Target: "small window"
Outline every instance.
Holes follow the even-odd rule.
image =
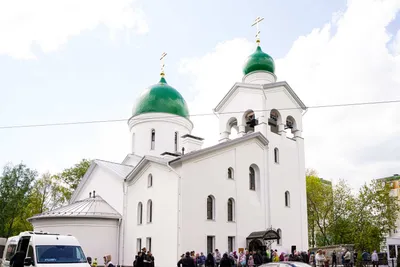
[[[32,246],[29,246],[28,250],[27,257],[30,257],[32,260],[32,262],[35,262],[34,255],[34,251]]]
[[[215,252],[214,251],[215,237],[213,236],[207,236],[207,254]]]
[[[289,191],[286,191],[285,194],[285,207],[290,207],[290,195]]]
[[[174,141],[174,148],[175,152],[178,152],[178,132],[175,132]]]
[[[138,203],[137,214],[137,222],[139,225],[142,224],[143,207],[143,206],[141,202]]]
[[[137,242],[136,247],[137,245],[137,250],[135,251],[140,252],[142,248],[142,239],[141,238],[137,238]]]
[[[155,148],[155,131],[153,128],[151,131],[151,150],[154,150]]]
[[[152,241],[151,237],[147,237],[149,238],[146,238],[146,245],[147,251],[150,251],[151,253],[152,249]]]
[[[230,199],[228,199],[227,207],[228,217],[228,222],[233,222],[234,220],[234,201],[231,197]]]
[[[152,210],[153,212],[152,200],[148,200],[147,207],[147,222],[150,223],[152,222]]]
[[[13,255],[14,255],[16,251],[16,247],[18,246],[14,245],[9,245],[7,248],[6,257],[4,258],[8,261],[10,260]]]
[[[234,179],[234,172],[233,168],[229,167],[231,168],[228,168],[228,179]]]
[[[152,174],[149,174],[148,177],[148,187],[152,187],[153,183],[153,178]]]
[[[235,249],[234,242],[235,238],[231,236],[229,236],[228,239],[228,251],[231,252],[235,251]]]
[[[249,189],[251,190],[255,190],[256,187],[255,182],[255,171],[253,167],[250,167],[249,170]]]
[[[274,159],[275,163],[279,163],[279,150],[280,149],[276,148],[274,150]]]
[[[213,220],[214,218],[214,207],[215,203],[214,203],[215,201],[213,196],[209,195],[207,198],[207,220]]]
[[[277,232],[279,236],[279,239],[277,241],[277,245],[282,245],[282,233],[281,229],[277,229]]]

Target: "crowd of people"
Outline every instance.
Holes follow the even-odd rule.
[[[264,252],[260,251],[248,251],[248,250],[237,253],[236,251],[228,253],[227,252],[222,255],[217,248],[213,253],[209,253],[206,257],[203,252],[197,253],[194,251],[190,252],[186,252],[186,254],[182,254],[180,259],[177,264],[177,267],[256,267],[262,264],[271,262],[288,261],[295,261],[308,262],[308,258],[309,256],[307,252],[299,252],[295,251],[291,254],[280,253],[282,254],[278,255],[278,250],[268,250]]]

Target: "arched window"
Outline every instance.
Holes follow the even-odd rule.
[[[258,121],[255,116],[255,114],[253,110],[249,110],[245,112],[243,116],[244,123],[246,124],[245,127],[245,133],[249,133],[254,132],[255,126],[259,125],[258,124]]]
[[[228,168],[228,179],[234,179],[234,172],[233,168],[229,167],[231,168]]]
[[[152,187],[153,183],[153,178],[152,174],[149,174],[148,177],[148,187]]]
[[[277,245],[282,245],[282,233],[281,229],[277,229],[277,232],[279,236],[279,239],[277,241]]]
[[[143,206],[141,202],[138,203],[137,212],[137,222],[138,224],[142,224],[143,207]]]
[[[210,194],[207,198],[207,220],[214,220],[215,212],[215,200],[213,196],[211,195]]]
[[[152,222],[153,209],[152,200],[148,200],[147,207],[147,222],[150,223]]]
[[[228,221],[231,222],[233,222],[235,218],[234,219],[235,207],[235,203],[233,198],[229,198],[227,204]]]
[[[175,132],[174,141],[174,151],[177,152],[178,152],[178,132]]]
[[[151,150],[154,150],[155,148],[155,131],[153,128],[151,131]]]
[[[272,109],[270,113],[270,117],[268,120],[268,124],[270,127],[271,132],[276,133],[274,134],[279,134],[279,125],[280,125],[282,120],[279,112],[275,109]]]
[[[290,195],[289,191],[286,191],[285,194],[285,207],[290,207]]]
[[[279,163],[279,149],[278,148],[274,148],[274,159],[275,163]]]
[[[253,167],[249,167],[249,189],[252,190],[256,190],[255,179],[255,171]]]
[[[292,138],[295,137],[295,133],[296,133],[298,129],[297,128],[297,124],[295,120],[292,116],[288,116],[286,119],[285,129],[287,130],[286,133],[286,134],[288,138]]]

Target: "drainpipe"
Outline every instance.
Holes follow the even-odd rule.
[[[167,166],[168,168],[178,176],[178,195],[177,206],[178,210],[177,217],[177,258],[178,260],[180,257],[180,237],[181,219],[181,196],[181,176],[175,169],[170,166],[169,162],[168,161]]]
[[[118,228],[117,245],[117,266],[121,266],[120,263],[120,246],[121,232],[121,228],[122,220],[120,217],[118,220]]]
[[[120,229],[121,227],[120,233],[121,231],[120,235],[121,243],[120,241],[119,247],[121,248],[120,251],[119,255],[121,255],[119,260],[121,261],[122,265],[119,266],[121,266],[123,265],[124,257],[124,251],[125,243],[124,245],[125,226],[125,221],[122,221],[122,219],[120,225],[121,223]],[[127,183],[125,178],[123,185],[123,218],[126,218],[127,202]]]

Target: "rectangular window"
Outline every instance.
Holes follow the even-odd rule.
[[[228,251],[229,253],[234,251],[235,249],[235,247],[234,242],[235,238],[231,236],[229,236],[228,239]]]
[[[175,152],[178,152],[178,132],[175,132],[174,143],[174,148]]]
[[[148,251],[152,251],[152,240],[149,236],[146,240],[146,247]]]
[[[214,247],[215,237],[213,236],[207,236],[207,254],[209,253],[213,253],[214,251]]]
[[[141,238],[137,238],[137,243],[136,247],[137,245],[137,251],[136,249],[137,252],[141,251],[142,247],[142,239]]]
[[[155,132],[154,128],[151,132],[151,150],[154,150],[155,148]]]
[[[395,245],[389,245],[389,257],[392,258],[396,258],[396,253],[395,248],[396,250]]]

